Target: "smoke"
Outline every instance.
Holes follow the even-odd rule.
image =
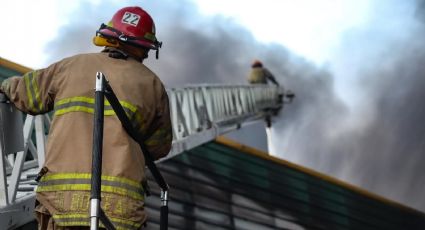
[[[167,87],[177,87],[190,84],[208,83],[245,84],[252,59],[260,59],[274,74],[279,82],[296,93],[295,101],[285,107],[273,125],[273,153],[289,160],[323,172],[425,211],[425,200],[421,193],[425,188],[425,179],[421,167],[425,162],[424,146],[425,134],[423,98],[425,98],[425,79],[424,74],[425,50],[421,40],[424,30],[416,22],[418,18],[424,19],[424,10],[413,10],[413,1],[405,1],[402,5],[393,1],[377,1],[372,9],[377,10],[370,26],[362,28],[354,28],[346,34],[339,51],[335,53],[332,65],[319,68],[306,60],[291,53],[281,45],[260,43],[246,30],[230,19],[222,16],[205,17],[199,14],[195,5],[188,1],[142,1],[141,5],[154,17],[159,39],[164,42],[159,61],[154,59],[154,52],[146,63],[163,81]],[[104,1],[100,3],[84,1],[78,11],[74,12],[69,22],[61,28],[58,35],[45,48],[51,54],[49,63],[70,55],[87,52],[98,52],[100,48],[92,46],[91,40],[100,23],[108,21],[110,16],[118,9],[127,5],[135,5],[134,1]],[[263,138],[255,138],[258,132],[251,129],[243,129],[232,136],[248,141],[250,145],[265,147]],[[351,98],[341,98],[336,90],[342,88]],[[254,139],[261,141],[252,144]]]
[[[153,50],[146,64],[159,75],[168,87],[205,83],[225,83],[236,84],[245,83],[250,63],[262,47],[256,42],[248,31],[238,26],[229,19],[220,17],[204,18],[198,14],[195,6],[189,0],[177,3],[172,1],[161,1],[161,3],[155,2],[146,2],[142,5],[155,19],[158,39],[163,42],[163,48],[159,50],[160,60],[155,60]],[[80,8],[72,17],[71,21],[60,29],[59,36],[53,39],[46,47],[46,51],[51,54],[49,62],[56,61],[63,57],[86,52],[98,52],[101,48],[92,46],[91,40],[100,24],[108,21],[115,11],[123,6],[134,5],[134,1],[125,1],[118,3],[111,1],[107,4],[111,7],[99,9],[99,4],[88,1],[83,3],[84,7]]]
[[[421,38],[425,35],[424,5],[418,8],[414,1],[381,1],[372,6],[373,16],[367,26],[353,29],[347,32],[334,59],[332,68],[335,79],[342,78],[346,85],[339,85],[347,93],[350,101],[341,116],[333,108],[309,99],[303,102],[298,100],[286,110],[283,117],[277,123],[274,133],[282,139],[277,145],[276,153],[283,153],[285,158],[348,181],[374,192],[424,211],[425,207],[425,199],[423,195],[425,188],[425,175],[422,168],[425,163],[425,110],[423,100],[425,96],[425,44]],[[301,97],[305,96],[295,90]]]

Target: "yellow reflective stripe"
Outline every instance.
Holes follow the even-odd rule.
[[[42,182],[51,180],[70,179],[91,179],[91,174],[89,173],[53,173],[55,174],[50,174],[44,175],[41,179]],[[141,184],[138,182],[127,178],[111,176],[103,175],[101,177],[102,180],[117,182],[118,182],[139,188],[142,188]]]
[[[61,184],[57,185],[38,186],[35,192],[44,192],[63,191],[90,191],[91,189],[91,185],[89,184]],[[134,199],[140,200],[144,200],[144,196],[143,195],[133,191],[118,187],[101,185],[101,191],[104,192],[109,192],[121,195],[130,197]]]
[[[66,98],[60,100],[55,103],[55,115],[61,115],[72,112],[84,112],[94,114],[94,105],[95,101],[93,97],[77,96],[76,97]],[[134,122],[136,122],[135,126],[140,128],[139,129],[143,130],[144,126],[143,120],[141,115],[138,111],[137,107],[129,102],[125,101],[119,101],[123,108],[124,108],[127,115]],[[107,108],[103,111],[105,116],[111,116],[116,114],[112,108]],[[108,100],[104,101],[105,106],[111,106]]]
[[[162,140],[154,139],[150,139],[148,140],[144,143],[148,146],[153,146],[158,145],[164,142],[160,141]]]
[[[55,103],[56,106],[61,105],[72,102],[84,102],[88,103],[93,104],[95,103],[95,99],[91,97],[79,96],[75,96],[77,97],[65,98],[60,100]],[[137,111],[137,107],[129,102],[125,101],[119,101],[122,106],[128,109],[133,112],[135,112]],[[106,100],[105,100],[104,104],[106,105],[110,105],[110,102]]]
[[[40,98],[40,93],[38,87],[37,81],[38,73],[37,71],[33,71],[27,73],[23,76],[26,88],[26,90],[28,98],[29,106],[30,110],[34,112],[38,112],[42,110],[43,106],[42,102]]]
[[[122,106],[127,108],[134,113],[137,111],[137,107],[128,102],[124,101],[120,101],[120,103]],[[109,106],[109,101],[108,104]]]
[[[30,109],[33,109],[34,107],[33,99],[30,86],[30,81],[29,77],[30,78],[29,74],[32,74],[32,72],[28,72],[30,73],[27,73],[23,76],[25,83],[29,105]]]
[[[62,219],[77,218],[89,218],[89,215],[87,214],[54,214],[53,217],[54,218]]]
[[[56,220],[57,223],[55,223],[59,226],[89,226],[89,220],[85,221],[58,221]],[[100,225],[102,225],[101,222]]]
[[[89,215],[87,214],[54,214],[53,217],[59,226],[78,226],[78,224],[81,226],[87,226],[89,223]],[[111,217],[107,217],[116,225],[116,223],[120,224],[124,224],[133,227],[138,228],[142,225],[141,224],[136,222],[117,218]],[[77,221],[73,220],[71,221],[67,221],[67,219],[85,219],[88,221]],[[115,226],[116,228],[117,229],[129,229],[122,226]],[[104,227],[102,223],[100,223],[100,227]]]
[[[40,94],[36,78],[38,77],[38,73],[39,72],[35,71],[33,73],[32,81],[32,85],[34,90],[35,96],[35,100],[37,103],[39,108],[38,108],[40,112],[42,109],[42,103],[40,99]]]
[[[70,184],[70,182],[64,181],[61,182],[65,184],[57,184],[43,185],[41,184],[53,181],[59,181],[56,183],[61,183],[60,180],[87,179],[87,180],[91,179],[91,173],[56,173],[52,174],[48,174],[43,176],[40,181],[40,184],[36,190],[40,192],[45,191],[54,191],[61,190],[59,191],[74,190],[91,190],[91,184],[74,183]],[[102,185],[101,190],[105,192],[111,192],[122,195],[131,197],[135,199],[143,200],[144,198],[143,193],[142,195],[143,188],[142,184],[136,181],[127,178],[111,176],[106,175],[102,175],[100,180],[112,182],[117,182],[127,186],[130,186],[129,189],[121,187],[112,186],[106,185]],[[135,191],[129,190],[134,189]],[[140,191],[141,193],[137,192],[136,191]]]
[[[171,132],[169,128],[162,128],[157,130],[156,130],[149,139],[145,141],[145,144],[149,146],[156,145],[163,143],[164,143],[164,141],[171,139]]]
[[[84,112],[94,114],[94,108],[91,108],[83,106],[73,106],[62,109],[56,110],[55,115],[62,115],[71,112]],[[112,110],[105,110],[104,113],[105,116],[110,116],[115,115],[115,112]]]
[[[89,103],[94,104],[94,98],[88,97],[79,96],[75,97],[62,99],[55,103],[56,106],[59,105],[65,104],[71,102],[85,102]]]
[[[94,113],[94,110],[95,109],[82,106],[71,106],[73,107],[63,108],[65,109],[56,110],[54,114],[57,115],[62,115],[71,112],[79,112]]]

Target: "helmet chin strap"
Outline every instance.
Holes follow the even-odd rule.
[[[157,45],[156,52],[156,59],[159,59],[159,50],[162,46],[162,42],[157,42],[156,47]]]
[[[101,52],[105,52],[108,53],[108,56],[115,59],[122,59],[126,60],[129,56],[127,53],[117,48],[111,47],[107,47]]]
[[[129,56],[128,54],[123,51],[119,49],[115,49],[109,52],[109,57],[118,59],[122,59],[126,60]]]

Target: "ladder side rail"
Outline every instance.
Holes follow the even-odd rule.
[[[221,94],[223,102],[223,110],[224,108],[223,118],[227,118],[227,117],[231,116],[231,109],[229,97],[228,90],[227,88],[223,88],[222,90],[222,94]]]
[[[188,90],[183,90],[185,91],[181,91],[181,96],[182,94],[181,100],[181,104],[182,114],[183,114],[185,119],[184,120],[188,129],[188,134],[190,135],[192,132],[193,125],[191,119],[192,115],[190,111],[190,100]]]
[[[244,114],[249,112],[248,98],[247,100],[246,95],[246,90],[247,88],[245,87],[240,89],[239,90],[239,97],[241,101],[241,105],[242,113]]]
[[[237,116],[236,109],[236,102],[233,95],[232,88],[233,87],[229,87],[226,91],[226,99],[228,106],[228,115],[231,116]]]
[[[7,187],[7,178],[6,169],[7,159],[5,158],[5,154],[3,150],[3,146],[0,146],[0,155],[1,153],[0,160],[0,203],[0,207],[6,206],[10,203],[9,202]],[[0,143],[0,145],[3,145],[5,143]]]
[[[214,115],[211,121],[215,123],[217,120],[221,119],[221,104],[219,98],[219,89],[215,88],[210,88],[208,92],[211,96],[211,102],[214,106],[212,108],[212,112]]]
[[[24,150],[17,153],[10,178],[10,181],[8,187],[8,192],[9,202],[12,203],[14,202],[16,197],[18,185],[20,180],[20,178],[24,164],[25,159],[29,148],[29,144],[28,144],[31,140],[31,136],[34,125],[35,116],[28,115],[25,121],[24,128],[23,127],[24,139]]]
[[[177,110],[180,115],[181,119],[180,122],[182,127],[184,131],[182,138],[183,136],[183,138],[190,135],[191,131],[190,114],[188,111],[188,107],[189,107],[187,100],[187,94],[185,90],[178,90],[177,93],[177,97],[179,104]]]
[[[213,109],[215,105],[212,99],[212,96],[210,92],[211,91],[209,87],[207,86],[201,87],[202,89],[202,93],[205,100],[206,110],[208,117],[211,123],[214,120],[215,116],[214,112],[213,114],[214,109]]]
[[[195,93],[195,101],[198,117],[198,131],[205,131],[205,130],[210,128],[211,126],[211,121],[207,111],[206,100],[206,99],[203,93],[203,89],[198,87]]]
[[[235,87],[233,90],[233,94],[235,98],[236,108],[236,113],[239,115],[245,114],[243,113],[242,104],[242,100],[241,100],[239,92],[240,92],[239,88]]]
[[[37,148],[36,154],[38,161],[39,165],[39,169],[41,169],[43,164],[44,164],[45,158],[45,147],[46,139],[45,134],[44,115],[39,115],[35,117],[35,129]]]
[[[180,135],[180,131],[178,126],[179,118],[177,111],[177,104],[178,104],[175,92],[173,91],[167,91],[167,94],[169,98],[170,110],[170,114],[172,123],[173,139],[173,140],[178,139],[178,138]]]
[[[237,114],[243,114],[242,103],[242,101],[239,93],[240,91],[239,89],[235,87],[233,90],[233,91],[235,98],[235,102],[237,103],[236,110]]]
[[[216,105],[217,120],[221,120],[223,119],[224,107],[223,103],[222,96],[223,93],[221,88],[216,88],[214,91],[214,99],[216,102],[217,107]]]
[[[205,108],[204,98],[202,94],[201,88],[197,88],[194,92],[194,100],[195,108],[197,116],[197,125],[196,130],[199,132],[204,130],[207,118],[207,115],[205,114],[206,106]]]
[[[13,167],[15,156],[16,153],[11,153],[3,156],[6,168],[6,175],[9,175],[11,171],[11,170]]]
[[[211,96],[211,103],[213,104],[212,111],[211,111],[214,115],[212,117],[212,121],[214,122],[219,119],[220,119],[220,105],[217,94],[218,94],[218,89],[214,88],[212,88],[208,90],[208,92]]]
[[[173,139],[178,139],[180,136],[182,131],[181,131],[179,126],[180,124],[179,118],[180,120],[179,114],[177,111],[178,102],[177,99],[177,94],[175,91],[171,90],[167,92],[169,98],[170,108],[170,112],[172,124],[173,135]]]
[[[186,106],[187,111],[186,111],[189,115],[189,119],[188,123],[190,124],[190,134],[196,133],[197,131],[199,120],[196,106],[195,99],[195,90],[197,89],[191,88],[185,92],[186,94],[186,98],[187,108]]]
[[[225,120],[229,115],[229,111],[227,99],[227,94],[226,87],[225,89],[224,87],[220,89],[221,91],[219,95],[220,96],[220,100],[222,108],[221,120]]]

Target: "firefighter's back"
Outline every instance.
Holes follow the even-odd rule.
[[[112,58],[106,53],[76,55],[65,59],[43,71],[56,71],[50,89],[54,98],[54,116],[47,147],[45,171],[37,190],[37,199],[43,204],[41,208],[50,213],[57,224],[69,225],[73,222],[88,226],[88,215],[89,201],[93,123],[95,76],[98,71],[104,73],[130,119],[141,135],[147,135],[155,128],[151,125],[161,109],[163,99],[165,91],[162,84],[153,72],[140,62],[132,58],[122,59]],[[105,109],[102,180],[102,199],[103,209],[117,226],[125,226],[129,227],[143,223],[146,217],[143,211],[143,188],[141,184],[144,178],[144,159],[138,144],[128,136],[115,115],[110,105],[106,102]]]

